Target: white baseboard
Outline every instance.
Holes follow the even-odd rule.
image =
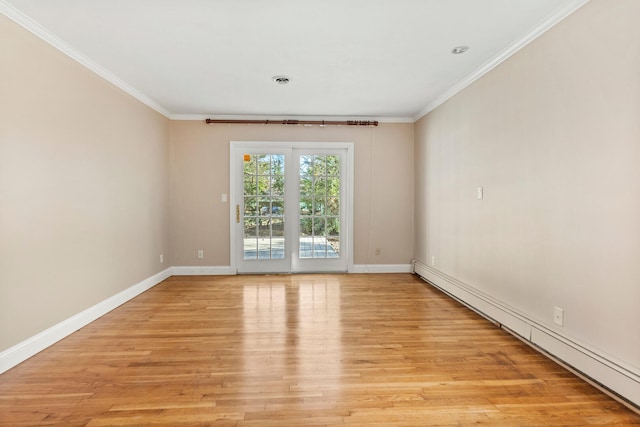
[[[497,323],[516,334],[535,347],[541,349],[582,374],[607,388],[636,406],[640,406],[640,372],[636,369],[612,358],[584,343],[549,329],[535,320],[497,300],[437,270],[419,262],[415,262],[414,266],[415,272],[430,284],[442,290],[480,314]]]
[[[412,273],[412,264],[362,264],[360,265],[353,265],[353,269],[348,272],[350,273]]]
[[[0,353],[0,374],[8,370],[92,322],[112,310],[161,282],[172,275],[170,267],[93,306],[65,320],[30,338]]]
[[[175,266],[171,268],[172,275],[234,275],[237,273],[229,266]],[[367,265],[354,265],[349,273],[412,273],[412,264],[369,264]]]
[[[171,268],[172,275],[234,275],[237,273],[232,270],[230,266],[175,266]]]

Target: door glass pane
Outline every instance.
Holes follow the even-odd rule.
[[[300,159],[300,216],[299,220],[300,228],[299,242],[300,246],[300,258],[338,258],[340,254],[340,236],[339,217],[340,209],[339,204],[341,191],[340,170],[340,156],[310,155],[302,155]]]
[[[284,155],[278,154],[276,155],[271,155],[271,168],[272,175],[277,176],[284,176],[284,165],[285,167]]]
[[[284,222],[285,218],[284,205],[284,155],[274,154],[245,154],[243,172],[244,231],[243,250],[245,260],[284,259]]]

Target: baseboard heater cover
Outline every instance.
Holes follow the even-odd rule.
[[[428,283],[446,293],[481,315],[496,323],[501,325],[533,346],[540,349],[599,384],[608,389],[614,394],[629,402],[636,410],[640,408],[640,374],[610,358],[607,354],[602,354],[592,349],[585,347],[569,337],[563,336],[554,331],[548,329],[534,320],[493,298],[437,270],[419,262],[414,262],[414,272]]]

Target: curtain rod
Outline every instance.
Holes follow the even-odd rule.
[[[349,126],[378,126],[378,121],[360,121],[350,120],[346,121],[314,120],[240,120],[218,119],[211,119],[207,118],[205,121],[206,124],[270,124],[293,125],[315,125],[324,126],[331,125],[342,126],[340,125]]]

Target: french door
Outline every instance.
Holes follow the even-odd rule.
[[[302,143],[231,142],[231,242],[232,264],[238,273],[307,272],[348,271],[352,263],[352,225],[353,145],[349,143],[324,143],[320,144]]]

